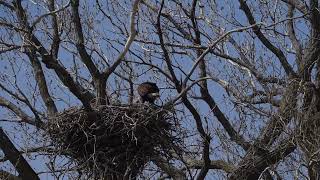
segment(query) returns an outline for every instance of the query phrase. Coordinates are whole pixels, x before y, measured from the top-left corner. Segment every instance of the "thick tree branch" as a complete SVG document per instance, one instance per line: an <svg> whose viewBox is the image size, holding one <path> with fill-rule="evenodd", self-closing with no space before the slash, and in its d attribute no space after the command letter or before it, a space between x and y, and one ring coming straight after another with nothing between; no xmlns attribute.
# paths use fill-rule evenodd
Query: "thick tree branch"
<svg viewBox="0 0 320 180"><path fill-rule="evenodd" d="M221 110L212 97L212 96L209 95L209 92L203 94L203 98L209 106L214 115L224 128L230 137L230 141L231 140L235 142L239 145L245 150L248 150L250 146L250 142L249 144L233 127L230 122Z"/></svg>
<svg viewBox="0 0 320 180"><path fill-rule="evenodd" d="M87 109L91 109L90 103L93 98L94 100L94 95L93 95L87 90L83 88L80 84L75 81L74 80L70 74L58 61L58 60L51 55L49 55L49 53L42 45L34 35L31 40L35 43L36 47L40 47L36 50L41 54L42 60L42 61L46 66L49 69L53 69L56 73L59 78L66 87L82 102L83 106Z"/></svg>
<svg viewBox="0 0 320 180"><path fill-rule="evenodd" d="M213 170L217 170L217 169L225 171L227 173L231 173L237 168L233 165L225 162L226 161L218 160L211 160L208 166L208 168ZM190 169L201 169L203 166L203 161L188 159L187 158L186 163L187 167Z"/></svg>
<svg viewBox="0 0 320 180"><path fill-rule="evenodd" d="M241 146L246 150L249 148L250 144L245 141L243 137L242 137L235 131L230 122L226 117L219 107L215 102L213 98L210 94L208 90L208 86L206 80L199 82L200 86L200 90L202 98L208 105L212 111L214 115L222 125L227 132L230 137L232 141L234 141ZM191 17L194 32L195 34L194 44L200 46L202 45L201 40L201 35L195 15L195 10L197 2L198 1L194 0L192 5L191 14L190 19ZM204 56L202 59L199 59L200 79L207 76L207 70L205 61ZM197 56L198 58L203 54L202 50L198 49L197 52Z"/></svg>
<svg viewBox="0 0 320 180"><path fill-rule="evenodd" d="M71 4L72 14L72 18L75 28L74 26L74 30L76 35L76 45L78 52L80 55L82 62L85 64L89 71L91 75L94 79L98 78L98 77L100 74L99 70L98 70L90 56L87 52L85 45L85 41L82 28L79 12L78 7L79 9L79 0L72 0Z"/></svg>
<svg viewBox="0 0 320 180"><path fill-rule="evenodd" d="M210 157L210 150L209 152L210 144L210 139L204 139L203 146L203 154L202 158L203 164L197 178L199 180L201 180L205 178L209 170L210 162L211 162ZM196 45L201 45L201 35L195 15L198 0L193 0L190 15L190 17L192 24L193 29L195 36L192 42ZM199 82L200 86L200 91L202 99L203 98L210 96L208 90L207 81L205 78L204 80ZM207 76L206 70L206 66L205 62L204 57L200 59L199 60L200 78L203 78ZM203 52L203 51L199 49L195 52L197 53L197 57L201 56ZM203 100L207 101L207 98Z"/></svg>
<svg viewBox="0 0 320 180"><path fill-rule="evenodd" d="M92 59L88 53L85 46L85 39L83 33L80 17L78 7L79 9L79 0L72 0L71 6L72 8L72 18L75 28L74 28L76 36L76 45L81 61L85 64L93 78L94 83L96 92L96 105L105 105L106 103L106 79L100 74L99 70L94 63Z"/></svg>
<svg viewBox="0 0 320 180"><path fill-rule="evenodd" d="M43 126L43 122L39 120L36 120L30 117L23 111L21 109L11 102L1 97L0 98L0 106L5 107L12 111L13 113L21 119L21 121L35 126L39 128L41 128Z"/></svg>
<svg viewBox="0 0 320 180"><path fill-rule="evenodd" d="M294 28L293 15L294 9L292 5L288 5L288 19L289 19L287 24L288 34L294 48L296 53L297 63L299 68L301 68L302 56L302 48L301 44L298 40L296 36Z"/></svg>
<svg viewBox="0 0 320 180"><path fill-rule="evenodd" d="M57 58L61 40L60 41L59 32L59 28L58 24L57 13L52 13L54 14L51 14L52 19L51 22L53 29L53 38L51 46L51 50L50 51L53 57ZM48 3L48 7L51 12L54 12L55 10L55 0L49 0Z"/></svg>
<svg viewBox="0 0 320 180"><path fill-rule="evenodd" d="M264 35L261 31L259 27L260 26L253 26L252 28L254 32L262 43L273 53L276 55L285 71L287 75L295 77L297 77L296 73L294 71L291 66L288 62L283 52L278 48L273 45ZM240 9L242 9L246 15L247 18L250 24L252 25L256 24L256 22L254 18L250 9L245 0L239 0L240 4Z"/></svg>
<svg viewBox="0 0 320 180"><path fill-rule="evenodd" d="M320 32L320 21L319 23L320 13L318 0L310 0L310 4L311 18L311 24L313 32L312 33L312 37L314 38L319 36L320 35L316 34Z"/></svg>
<svg viewBox="0 0 320 180"><path fill-rule="evenodd" d="M251 149L239 164L237 169L232 173L229 179L231 180L246 179L258 179L263 172L267 167L276 163L282 160L296 149L296 146L290 141L286 141L282 143L274 150L270 152L265 149L253 148Z"/></svg>
<svg viewBox="0 0 320 180"><path fill-rule="evenodd" d="M42 59L42 61L47 67L47 68L55 70L56 73L59 78L69 89L82 103L85 108L89 110L91 109L90 103L91 101L94 97L91 93L84 89L81 85L74 81L72 77L68 72L63 66L59 64L58 60L48 52L32 32L30 27L26 18L25 12L21 4L21 0L15 0L14 3L16 13L22 27L28 31L23 35L23 36L29 40L35 48L41 55Z"/></svg>
<svg viewBox="0 0 320 180"><path fill-rule="evenodd" d="M41 66L41 64L37 58L36 59L35 53L33 50L32 52L28 52L27 55L29 58L33 69L35 74L35 78L37 82L39 88L40 94L48 110L49 115L51 116L55 114L58 111L56 106L49 92L47 84L43 70Z"/></svg>
<svg viewBox="0 0 320 180"><path fill-rule="evenodd" d="M300 11L301 13L306 14L307 14L309 10L308 9L308 8L304 3L299 0L281 0L284 2L294 7Z"/></svg>
<svg viewBox="0 0 320 180"><path fill-rule="evenodd" d="M0 126L0 147L4 153L5 155L13 165L15 167L19 174L19 177L23 179L24 180L39 180L39 178L35 171L32 168L24 158L15 147L13 143L11 142L9 138L4 132L2 128Z"/></svg>
<svg viewBox="0 0 320 180"><path fill-rule="evenodd" d="M156 157L158 158L154 158L153 161L157 166L171 177L171 178L179 180L187 179L187 178L184 172L178 169L172 165L167 161L164 159L160 157Z"/></svg>
<svg viewBox="0 0 320 180"><path fill-rule="evenodd" d="M311 22L311 35L309 43L307 47L305 48L304 53L304 58L303 56L304 62L303 67L300 69L304 70L301 72L302 76L305 81L311 81L311 72L315 63L318 59L320 54L320 27L320 20L319 22L320 16L320 12L319 7L318 0L310 0L310 4Z"/></svg>

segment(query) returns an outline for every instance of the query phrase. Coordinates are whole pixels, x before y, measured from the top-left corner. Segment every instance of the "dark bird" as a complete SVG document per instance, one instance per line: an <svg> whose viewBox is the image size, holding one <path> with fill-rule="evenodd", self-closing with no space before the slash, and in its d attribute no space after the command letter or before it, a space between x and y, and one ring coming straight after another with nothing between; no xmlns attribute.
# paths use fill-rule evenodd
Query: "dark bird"
<svg viewBox="0 0 320 180"><path fill-rule="evenodd" d="M137 89L138 93L140 96L142 103L147 102L151 103L153 104L156 99L160 97L159 93L159 89L156 84L156 83L149 82L145 82L141 84L140 84Z"/></svg>

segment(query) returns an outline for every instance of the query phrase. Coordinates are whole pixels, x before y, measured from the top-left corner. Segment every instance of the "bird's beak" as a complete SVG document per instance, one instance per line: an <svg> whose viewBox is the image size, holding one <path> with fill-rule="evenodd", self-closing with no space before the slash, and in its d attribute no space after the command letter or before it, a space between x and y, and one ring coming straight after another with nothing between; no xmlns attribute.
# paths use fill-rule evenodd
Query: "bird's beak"
<svg viewBox="0 0 320 180"><path fill-rule="evenodd" d="M151 95L156 98L159 98L160 96L160 94L158 93L152 93Z"/></svg>

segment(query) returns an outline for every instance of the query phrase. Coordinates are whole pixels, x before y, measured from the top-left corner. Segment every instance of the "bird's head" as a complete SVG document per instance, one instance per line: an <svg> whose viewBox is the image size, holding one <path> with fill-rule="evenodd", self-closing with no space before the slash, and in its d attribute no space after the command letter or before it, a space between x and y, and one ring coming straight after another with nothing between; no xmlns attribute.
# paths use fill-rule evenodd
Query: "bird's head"
<svg viewBox="0 0 320 180"><path fill-rule="evenodd" d="M155 93L150 93L149 92L148 97L155 100L160 97L160 96L159 92L153 92Z"/></svg>
<svg viewBox="0 0 320 180"><path fill-rule="evenodd" d="M141 97L143 102L148 101L146 102L154 103L155 100L160 97L159 90L159 89L156 84L157 83L148 82L144 82L138 86L138 92Z"/></svg>

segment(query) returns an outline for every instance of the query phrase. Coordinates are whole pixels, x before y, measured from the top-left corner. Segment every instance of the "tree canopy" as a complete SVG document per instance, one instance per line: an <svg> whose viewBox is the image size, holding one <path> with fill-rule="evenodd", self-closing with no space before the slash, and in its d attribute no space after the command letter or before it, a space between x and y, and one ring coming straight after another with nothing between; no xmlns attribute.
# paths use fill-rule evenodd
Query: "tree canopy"
<svg viewBox="0 0 320 180"><path fill-rule="evenodd" d="M27 179L43 179L47 177L59 179L74 178L85 179L110 178L110 176L99 177L82 166L75 157L58 149L47 127L68 127L65 120L81 122L91 120L89 127L97 126L102 121L109 122L104 125L105 132L122 132L121 130L113 131L109 116L119 119L119 114L126 119L124 124L115 127L124 129L149 117L158 120L156 124L140 125L149 128L151 132L140 129L136 135L123 133L136 149L141 139L144 144L152 141L152 148L160 152L148 154L138 153L133 156L145 156L138 166L126 166L116 178L132 179L136 178L211 179L320 179L320 100L320 16L318 0L261 0L257 1L235 0L216 1L212 0L106 0L87 1L73 0L0 0L0 109L0 177ZM155 82L160 89L160 99L153 105L140 104L136 102L138 85L146 81ZM102 141L101 147L110 146L111 141ZM170 114L170 122L158 123ZM120 158L116 163L131 164ZM64 116L70 112L76 112L76 116ZM68 137L78 133L70 129ZM165 143L165 150L158 145ZM161 108L161 114L153 113ZM124 151L118 144L118 152ZM144 106L152 110L145 111ZM128 141L122 140L122 146ZM120 109L112 111L115 106ZM103 108L104 115L99 114Z"/></svg>

